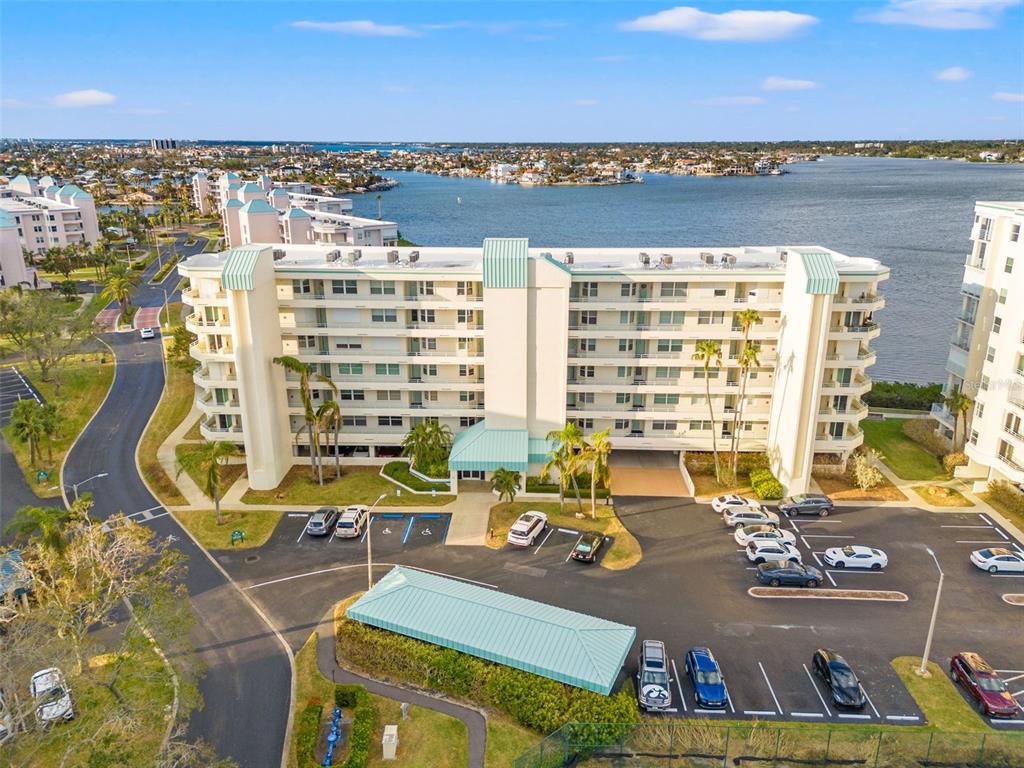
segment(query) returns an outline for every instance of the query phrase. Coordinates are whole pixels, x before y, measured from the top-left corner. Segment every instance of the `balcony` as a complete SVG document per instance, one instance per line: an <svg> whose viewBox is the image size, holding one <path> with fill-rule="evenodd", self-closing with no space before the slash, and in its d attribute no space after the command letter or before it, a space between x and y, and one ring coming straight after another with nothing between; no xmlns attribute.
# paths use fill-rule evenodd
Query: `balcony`
<svg viewBox="0 0 1024 768"><path fill-rule="evenodd" d="M240 405L239 401L237 397L231 397L224 401L218 401L215 397L213 391L208 391L196 399L195 404L199 410L208 414L227 412L238 412Z"/></svg>
<svg viewBox="0 0 1024 768"><path fill-rule="evenodd" d="M972 313L959 312L955 317L955 319L963 323L971 326L975 325L976 321L976 315Z"/></svg>
<svg viewBox="0 0 1024 768"><path fill-rule="evenodd" d="M212 374L208 367L203 366L193 372L193 382L202 387L209 387L222 382L227 382L232 383L237 381L236 374Z"/></svg>
<svg viewBox="0 0 1024 768"><path fill-rule="evenodd" d="M191 289L189 290L183 290L181 293L183 303L193 305L197 304L215 306L222 306L226 305L227 299L227 294L223 291L212 293L201 294L198 289Z"/></svg>
<svg viewBox="0 0 1024 768"><path fill-rule="evenodd" d="M875 338L879 334L880 329L877 323L870 322L855 326L846 326L844 325L834 326L829 329L830 333L836 335Z"/></svg>
<svg viewBox="0 0 1024 768"><path fill-rule="evenodd" d="M870 350L866 352L857 351L857 353L849 354L830 353L826 355L826 360L830 362L851 363L857 363L865 367L870 365L875 361L876 353Z"/></svg>
<svg viewBox="0 0 1024 768"><path fill-rule="evenodd" d="M1002 428L1003 432L1009 435L1018 440L1024 441L1024 434L1017 431L1008 425L1004 424Z"/></svg>
<svg viewBox="0 0 1024 768"><path fill-rule="evenodd" d="M865 405L857 401L848 404L846 408L841 410L830 406L818 409L818 416L828 417L860 419L867 415L869 409Z"/></svg>
<svg viewBox="0 0 1024 768"><path fill-rule="evenodd" d="M844 382L833 380L822 381L822 389L830 392L833 390L845 390L853 394L862 395L871 389L871 382L870 378L863 376L854 376L850 382Z"/></svg>
<svg viewBox="0 0 1024 768"><path fill-rule="evenodd" d="M1002 454L998 454L997 457L1002 464L1014 471L1020 473L1024 472L1024 466L1023 466L1010 456Z"/></svg>
<svg viewBox="0 0 1024 768"><path fill-rule="evenodd" d="M200 421L200 432L202 436L209 440L242 440L242 427L235 425L225 427L219 426L214 422Z"/></svg>
<svg viewBox="0 0 1024 768"><path fill-rule="evenodd" d="M953 429L955 424L955 420L953 415L942 403L932 403L930 410L930 415L943 425Z"/></svg>
<svg viewBox="0 0 1024 768"><path fill-rule="evenodd" d="M187 329L193 332L216 330L225 332L230 330L231 326L229 319L221 319L211 320L203 317L196 312L187 316L185 320L185 324Z"/></svg>
<svg viewBox="0 0 1024 768"><path fill-rule="evenodd" d="M964 338L955 334L950 338L950 344L954 347L966 351L970 351L970 338Z"/></svg>
<svg viewBox="0 0 1024 768"><path fill-rule="evenodd" d="M872 309L881 309L885 304L884 298L875 294L864 294L855 297L847 296L833 296L833 306L844 306L851 305L861 307L867 305L871 305Z"/></svg>

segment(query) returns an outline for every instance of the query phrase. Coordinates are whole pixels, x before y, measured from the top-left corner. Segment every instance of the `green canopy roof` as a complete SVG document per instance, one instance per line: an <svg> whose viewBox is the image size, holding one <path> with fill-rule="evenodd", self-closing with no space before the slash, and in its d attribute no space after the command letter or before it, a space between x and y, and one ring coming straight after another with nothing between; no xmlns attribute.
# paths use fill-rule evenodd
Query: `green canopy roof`
<svg viewBox="0 0 1024 768"><path fill-rule="evenodd" d="M253 290L253 273L260 254L266 246L245 246L229 250L221 277L222 287L226 290Z"/></svg>
<svg viewBox="0 0 1024 768"><path fill-rule="evenodd" d="M360 622L452 649L605 695L609 694L614 686L636 634L635 628L456 580L400 566L396 566L347 610L348 617Z"/></svg>
<svg viewBox="0 0 1024 768"><path fill-rule="evenodd" d="M500 468L523 472L527 471L529 460L529 435L526 429L488 429L484 420L458 433L454 439L448 462L450 469L456 471L494 471Z"/></svg>
<svg viewBox="0 0 1024 768"><path fill-rule="evenodd" d="M831 256L827 253L816 251L801 251L800 253L807 276L806 293L811 294L834 294L838 291L839 283L839 276Z"/></svg>

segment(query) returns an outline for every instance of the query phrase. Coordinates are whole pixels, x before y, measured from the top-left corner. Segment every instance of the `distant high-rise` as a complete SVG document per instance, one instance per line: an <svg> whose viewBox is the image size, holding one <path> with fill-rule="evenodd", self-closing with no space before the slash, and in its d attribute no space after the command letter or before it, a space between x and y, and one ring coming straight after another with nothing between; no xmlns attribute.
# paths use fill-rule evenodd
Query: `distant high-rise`
<svg viewBox="0 0 1024 768"><path fill-rule="evenodd" d="M171 139L154 139L156 138L150 140L150 148L153 150L172 150L178 148L177 140Z"/></svg>

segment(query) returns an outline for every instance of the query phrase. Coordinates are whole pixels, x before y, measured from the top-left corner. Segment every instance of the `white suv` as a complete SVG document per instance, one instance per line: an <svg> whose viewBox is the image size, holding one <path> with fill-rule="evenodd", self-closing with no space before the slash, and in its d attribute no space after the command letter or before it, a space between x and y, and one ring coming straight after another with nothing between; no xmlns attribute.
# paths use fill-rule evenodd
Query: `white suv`
<svg viewBox="0 0 1024 768"><path fill-rule="evenodd" d="M341 513L335 527L335 538L355 538L361 536L368 517L369 507L365 505L352 505L345 508Z"/></svg>
<svg viewBox="0 0 1024 768"><path fill-rule="evenodd" d="M750 541L746 547L746 554L749 560L756 564L771 561L787 561L797 563L802 563L802 555L794 545L783 541Z"/></svg>
<svg viewBox="0 0 1024 768"><path fill-rule="evenodd" d="M544 513L537 511L528 511L519 517L510 529L507 538L508 543L517 546L531 546L539 535L547 528L547 517Z"/></svg>
<svg viewBox="0 0 1024 768"><path fill-rule="evenodd" d="M42 724L46 725L63 720L71 720L75 717L71 694L63 675L59 669L55 667L41 670L33 675L30 682L30 691L36 706L37 719Z"/></svg>

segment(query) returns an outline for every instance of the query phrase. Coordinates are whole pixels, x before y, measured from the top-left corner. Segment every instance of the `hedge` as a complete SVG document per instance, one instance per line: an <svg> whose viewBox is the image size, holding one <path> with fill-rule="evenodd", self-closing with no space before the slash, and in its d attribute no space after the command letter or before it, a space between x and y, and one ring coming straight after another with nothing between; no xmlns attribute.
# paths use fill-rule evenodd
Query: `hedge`
<svg viewBox="0 0 1024 768"><path fill-rule="evenodd" d="M318 703L310 703L300 713L294 731L294 740L297 762L300 768L311 768L318 765L316 753L323 714L323 705Z"/></svg>
<svg viewBox="0 0 1024 768"><path fill-rule="evenodd" d="M941 457L950 451L951 442L945 438L935 433L939 423L933 419L912 418L904 420L901 429L905 435L935 457Z"/></svg>
<svg viewBox="0 0 1024 768"><path fill-rule="evenodd" d="M988 491L993 499L1015 513L1020 515L1024 515L1024 495L1020 492L1011 484L1005 481L993 481L988 484Z"/></svg>
<svg viewBox="0 0 1024 768"><path fill-rule="evenodd" d="M412 474L407 463L403 461L392 461L385 465L383 471L384 475L403 484L416 491L422 491L429 492L435 489L438 493L447 494L451 492L449 484L432 483L424 481Z"/></svg>
<svg viewBox="0 0 1024 768"><path fill-rule="evenodd" d="M526 493L544 493L559 494L559 487L556 483L544 482L541 478L528 476L526 480ZM590 498L591 478L589 474L584 473L577 476L577 484L579 488L581 498ZM598 499L605 499L610 495L607 488L598 487L596 495ZM566 498L575 497L575 491L570 483L566 491Z"/></svg>
<svg viewBox="0 0 1024 768"><path fill-rule="evenodd" d="M685 463L688 471L702 473L714 473L714 462L713 453L709 451L687 451L685 455ZM740 452L737 458L737 470L741 473L769 467L768 457L762 453ZM724 467L731 461L731 454L725 451L718 451L720 460Z"/></svg>
<svg viewBox="0 0 1024 768"><path fill-rule="evenodd" d="M928 411L931 404L942 400L942 387L938 383L923 385L910 383L896 382L874 381L871 391L862 396L862 401L870 407Z"/></svg>
<svg viewBox="0 0 1024 768"><path fill-rule="evenodd" d="M469 655L342 618L337 627L338 656L358 670L378 677L383 676L501 710L523 726L542 733L550 733L568 722L627 723L640 722L631 684L627 682L618 693L607 697L510 667L486 661Z"/></svg>
<svg viewBox="0 0 1024 768"><path fill-rule="evenodd" d="M781 484L769 469L762 468L753 470L749 474L749 480L753 491L761 500L770 500L781 499L783 496L783 488Z"/></svg>
<svg viewBox="0 0 1024 768"><path fill-rule="evenodd" d="M352 723L349 736L349 752L345 761L340 764L340 768L364 768L368 763L373 734L376 725L377 713L365 688L358 685L335 685L335 706L352 708Z"/></svg>

